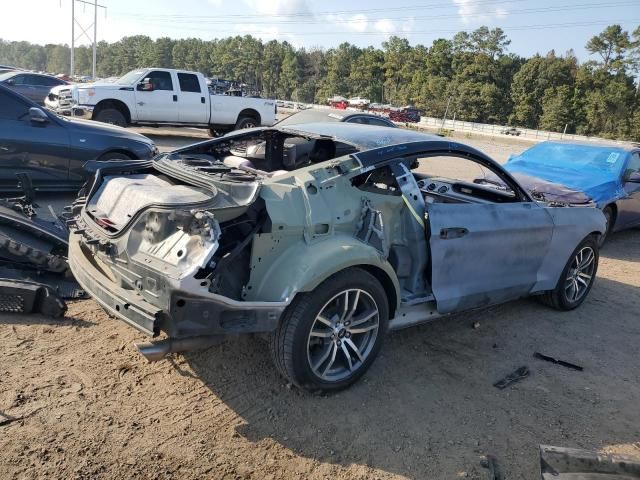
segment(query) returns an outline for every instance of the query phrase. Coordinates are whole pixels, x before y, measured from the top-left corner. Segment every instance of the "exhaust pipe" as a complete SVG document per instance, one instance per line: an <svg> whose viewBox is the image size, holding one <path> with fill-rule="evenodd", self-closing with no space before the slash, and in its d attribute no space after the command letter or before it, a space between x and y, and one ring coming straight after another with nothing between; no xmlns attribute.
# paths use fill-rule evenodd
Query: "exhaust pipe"
<svg viewBox="0 0 640 480"><path fill-rule="evenodd" d="M165 358L168 354L172 353L181 352L204 349L217 344L221 343L224 337L220 335L179 338L170 338L155 342L151 342L133 343L139 352L150 362L159 361Z"/></svg>

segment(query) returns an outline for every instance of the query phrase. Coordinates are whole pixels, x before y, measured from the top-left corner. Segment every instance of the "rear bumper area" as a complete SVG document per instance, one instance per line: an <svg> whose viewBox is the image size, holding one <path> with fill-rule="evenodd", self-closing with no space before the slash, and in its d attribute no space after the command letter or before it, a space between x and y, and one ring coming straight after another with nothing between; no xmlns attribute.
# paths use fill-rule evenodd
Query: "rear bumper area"
<svg viewBox="0 0 640 480"><path fill-rule="evenodd" d="M122 288L101 272L91 259L91 252L87 252L81 245L83 236L72 232L69 242L69 265L76 279L83 289L110 314L148 335L155 336L163 331L173 338L195 337L199 336L270 332L276 329L281 315L288 303L283 302L243 302L212 294L208 296L199 295L179 290L163 292L170 297L171 310L166 310L151 304L134 291Z"/></svg>

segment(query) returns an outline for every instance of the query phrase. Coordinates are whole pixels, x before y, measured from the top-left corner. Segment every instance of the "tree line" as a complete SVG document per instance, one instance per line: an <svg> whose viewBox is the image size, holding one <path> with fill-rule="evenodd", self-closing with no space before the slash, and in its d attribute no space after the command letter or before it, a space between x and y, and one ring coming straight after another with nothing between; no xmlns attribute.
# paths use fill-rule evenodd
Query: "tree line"
<svg viewBox="0 0 640 480"><path fill-rule="evenodd" d="M263 41L248 35L212 40L159 38L155 40L143 35L125 37L114 43L100 42L97 47L97 73L101 78L120 75L132 69L150 66L196 70L210 76L239 81L255 86L265 96L299 101L324 103L328 97L335 95L365 97L377 102L417 106L429 116L442 117L448 109L448 116L467 121L504 124L558 131L615 138L640 140L640 97L636 78L640 70L640 26L630 33L616 25L610 25L589 40L585 47L593 59L580 63L571 50L559 56L553 51L527 58L508 52L509 40L502 29L481 27L471 32L459 32L450 39L439 38L430 45L411 45L405 38L391 37L379 49L371 46L362 48L347 42L327 50L316 48L296 48L286 41ZM0 40L0 64L8 63L35 70L62 74L69 71L69 47L65 45L44 45ZM76 74L91 74L91 47L80 46L75 51Z"/></svg>

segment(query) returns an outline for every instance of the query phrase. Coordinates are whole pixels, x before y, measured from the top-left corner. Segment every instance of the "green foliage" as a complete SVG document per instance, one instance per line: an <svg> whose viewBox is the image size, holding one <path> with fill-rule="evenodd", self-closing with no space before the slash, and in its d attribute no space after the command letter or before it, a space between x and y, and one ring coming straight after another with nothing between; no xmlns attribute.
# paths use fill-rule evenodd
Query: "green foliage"
<svg viewBox="0 0 640 480"><path fill-rule="evenodd" d="M545 56L536 55L528 59L506 52L510 42L501 28L481 27L471 32L459 32L451 39L436 39L430 46L412 45L406 39L392 36L380 48L371 47L361 48L347 42L329 50L296 48L287 42L273 40L265 42L248 35L205 41L193 38L175 40L166 37L155 40L143 35L125 37L115 43L99 42L97 49L97 74L101 77L119 76L134 68L153 66L201 71L208 76L240 81L253 86L265 96L319 103L334 95L367 97L372 101L400 105L414 104L430 116L442 117L449 104L448 117L467 121L506 124L562 131L567 124L567 131L618 138L640 140L640 96L636 77L640 72L640 25L630 34L617 25L611 25L590 39L586 46L593 59L580 65L571 51L560 57L552 51ZM65 45L36 45L25 42L9 42L0 39L0 64L12 64L39 71L69 73L69 47ZM75 73L89 75L92 69L92 53L90 47L80 46L75 49Z"/></svg>

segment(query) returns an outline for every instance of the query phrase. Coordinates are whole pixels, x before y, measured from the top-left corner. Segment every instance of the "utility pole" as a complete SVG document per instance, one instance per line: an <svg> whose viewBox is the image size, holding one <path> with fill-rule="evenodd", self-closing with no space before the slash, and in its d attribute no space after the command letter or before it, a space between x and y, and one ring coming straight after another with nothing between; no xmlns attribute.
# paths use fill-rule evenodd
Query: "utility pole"
<svg viewBox="0 0 640 480"><path fill-rule="evenodd" d="M75 42L80 39L84 35L92 44L92 75L95 80L96 74L96 59L97 37L97 12L98 8L103 8L106 16L106 6L99 5L96 0L92 2L85 0L71 0L71 40L70 63L70 76L73 77L75 72L74 52L75 48ZM92 24L86 28L83 27L75 16L75 3L77 2L94 7L94 20ZM81 33L77 38L75 34L75 28L76 24L80 28ZM93 38L91 38L87 32L91 29L93 29Z"/></svg>
<svg viewBox="0 0 640 480"><path fill-rule="evenodd" d="M442 122L441 130L445 129L444 128L445 123L447 114L448 112L451 99L451 95L448 99L445 111Z"/></svg>

